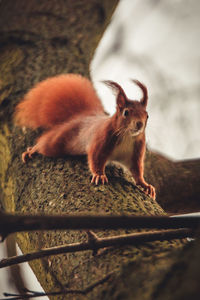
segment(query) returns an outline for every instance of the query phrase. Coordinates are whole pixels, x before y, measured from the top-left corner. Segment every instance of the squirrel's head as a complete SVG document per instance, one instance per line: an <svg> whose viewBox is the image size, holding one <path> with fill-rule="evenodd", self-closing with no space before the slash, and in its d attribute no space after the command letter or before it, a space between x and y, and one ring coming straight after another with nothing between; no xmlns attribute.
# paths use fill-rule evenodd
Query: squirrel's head
<svg viewBox="0 0 200 300"><path fill-rule="evenodd" d="M139 86L142 91L143 95L140 101L132 100L128 99L124 91L121 86L117 83L113 81L102 81L107 85L113 89L116 94L117 92L116 102L117 106L116 117L117 126L116 130L118 130L119 135L129 132L132 136L136 136L143 132L144 132L148 118L148 114L146 110L148 97L147 87L140 82L141 81L135 80L131 80Z"/></svg>

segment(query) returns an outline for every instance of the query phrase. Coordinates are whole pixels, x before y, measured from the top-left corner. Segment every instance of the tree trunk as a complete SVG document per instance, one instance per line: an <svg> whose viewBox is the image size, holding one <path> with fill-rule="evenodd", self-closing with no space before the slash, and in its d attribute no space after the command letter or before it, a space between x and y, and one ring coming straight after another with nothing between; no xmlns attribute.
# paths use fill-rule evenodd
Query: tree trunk
<svg viewBox="0 0 200 300"><path fill-rule="evenodd" d="M151 152L147 152L146 158L145 173L147 181L151 182L156 188L157 194L157 201L162 207L166 212L173 213L184 213L200 211L200 187L199 183L200 179L200 159L196 159L184 161L180 161L174 162L163 156L159 154Z"/></svg>
<svg viewBox="0 0 200 300"><path fill-rule="evenodd" d="M1 120L0 129L0 147L1 205L5 211L14 213L67 214L74 213L109 214L164 215L164 211L158 203L148 197L134 185L129 176L119 167L113 165L107 168L109 184L104 186L96 186L90 185L90 174L85 157L79 158L54 159L43 157L39 155L25 165L21 162L21 153L29 146L33 144L38 132L27 131L25 135L21 129L14 127L12 120L12 114L16 104L33 84L49 76L61 73L80 73L89 77L89 65L98 43L117 3L116 0L105 1L93 0L68 1L60 0L15 0L2 0L0 4L0 45L1 49L0 56L0 92L0 116ZM68 288L83 289L112 271L115 273L111 281L99 286L88 294L88 299L104 299L105 295L109 295L108 299L116 299L115 294L122 295L120 299L129 299L133 294L135 299L150 299L159 284L176 258L175 253L184 246L185 241L175 241L171 242L155 242L145 246L126 247L104 251L94 257L91 252L62 255L34 261L30 264L45 291L50 291L60 289L67 285ZM200 161L175 163L157 154L149 152L146 159L146 176L149 182L156 186L158 195L158 202L168 211L191 211L199 208L199 169ZM86 232L68 231L47 232L23 233L17 234L17 241L24 253L47 247L86 240ZM96 232L100 236L108 236L112 231ZM81 295L71 295L64 298L81 299ZM126 231L120 230L116 234L123 233Z"/></svg>

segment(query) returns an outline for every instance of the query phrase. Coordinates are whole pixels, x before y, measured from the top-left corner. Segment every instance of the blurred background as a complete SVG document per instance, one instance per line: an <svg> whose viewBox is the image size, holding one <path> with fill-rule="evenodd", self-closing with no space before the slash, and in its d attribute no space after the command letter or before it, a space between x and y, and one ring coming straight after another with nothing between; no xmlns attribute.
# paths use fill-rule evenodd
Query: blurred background
<svg viewBox="0 0 200 300"><path fill-rule="evenodd" d="M92 79L107 111L113 115L115 108L115 99L110 90L99 81L111 78L121 84L130 99L139 99L141 95L139 90L130 82L129 78L136 78L145 83L149 90L149 102L148 106L149 118L147 129L147 143L151 149L162 153L171 158L179 160L199 157L200 141L199 131L200 125L200 103L199 99L200 89L200 55L199 46L200 28L199 24L200 8L200 0L150 0L146 1L134 0L121 0L113 17L95 54L94 60L91 64L91 73ZM4 291L9 292L16 291L11 284L13 280L5 270L0 269L0 295ZM26 267L24 273L29 288L39 291L41 290L33 276L29 277L30 269ZM5 249L0 245L2 250L0 254L2 258L6 256Z"/></svg>

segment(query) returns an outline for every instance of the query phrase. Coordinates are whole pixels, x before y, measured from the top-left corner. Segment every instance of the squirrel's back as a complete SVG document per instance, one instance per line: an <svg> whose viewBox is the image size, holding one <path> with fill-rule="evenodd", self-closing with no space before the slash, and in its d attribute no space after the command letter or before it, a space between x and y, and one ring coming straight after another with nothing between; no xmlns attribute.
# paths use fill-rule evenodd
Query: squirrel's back
<svg viewBox="0 0 200 300"><path fill-rule="evenodd" d="M18 125L29 127L35 129L39 127L45 128L49 128L66 121L78 114L82 113L84 114L103 113L104 111L103 107L90 80L77 74L64 74L49 78L39 83L27 93L22 101L17 105L15 115L15 120Z"/></svg>

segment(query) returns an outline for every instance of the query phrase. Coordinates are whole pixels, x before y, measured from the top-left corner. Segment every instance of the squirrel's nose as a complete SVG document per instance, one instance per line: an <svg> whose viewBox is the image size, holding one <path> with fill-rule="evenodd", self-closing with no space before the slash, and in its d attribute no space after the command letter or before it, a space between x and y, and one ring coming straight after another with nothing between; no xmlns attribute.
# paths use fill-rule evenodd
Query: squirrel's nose
<svg viewBox="0 0 200 300"><path fill-rule="evenodd" d="M136 127L138 131L139 130L143 127L143 123L141 121L137 121L136 123Z"/></svg>

